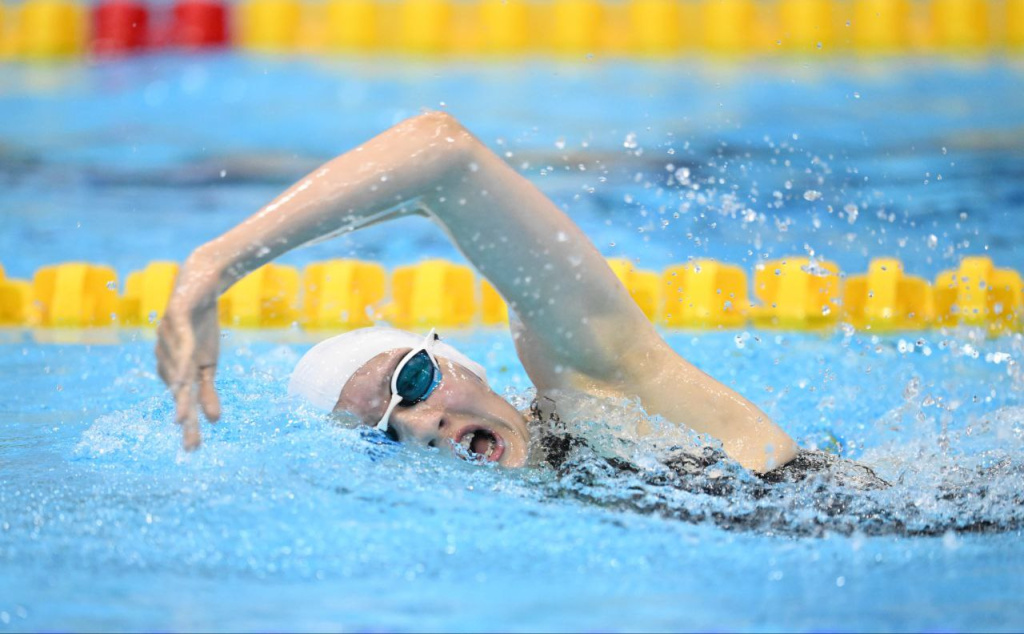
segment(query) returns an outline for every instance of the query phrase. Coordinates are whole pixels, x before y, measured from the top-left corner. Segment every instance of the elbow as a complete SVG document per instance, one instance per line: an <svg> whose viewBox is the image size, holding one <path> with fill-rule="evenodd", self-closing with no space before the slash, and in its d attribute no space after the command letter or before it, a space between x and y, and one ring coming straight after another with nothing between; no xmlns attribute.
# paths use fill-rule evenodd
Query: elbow
<svg viewBox="0 0 1024 634"><path fill-rule="evenodd" d="M472 160L476 154L480 143L454 116L445 112L432 111L419 115L409 121L416 135L423 137L429 147L436 152L445 163L454 166L459 166Z"/></svg>
<svg viewBox="0 0 1024 634"><path fill-rule="evenodd" d="M446 112L436 111L428 111L409 120L417 130L434 133L437 136L448 135L454 137L468 133L456 117Z"/></svg>

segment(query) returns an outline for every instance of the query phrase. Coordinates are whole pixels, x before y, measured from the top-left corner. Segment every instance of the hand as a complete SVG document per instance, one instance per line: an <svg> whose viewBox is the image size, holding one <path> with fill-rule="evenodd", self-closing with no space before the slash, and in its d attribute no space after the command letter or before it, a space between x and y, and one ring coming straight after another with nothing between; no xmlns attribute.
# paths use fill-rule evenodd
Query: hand
<svg viewBox="0 0 1024 634"><path fill-rule="evenodd" d="M163 318L157 330L156 356L158 373L173 394L176 406L176 422L183 427L183 448L190 451L200 446L200 435L196 400L201 405L205 418L212 424L219 419L221 410L214 383L219 347L219 329L217 305L219 274L215 267L206 264L193 253L180 273Z"/></svg>

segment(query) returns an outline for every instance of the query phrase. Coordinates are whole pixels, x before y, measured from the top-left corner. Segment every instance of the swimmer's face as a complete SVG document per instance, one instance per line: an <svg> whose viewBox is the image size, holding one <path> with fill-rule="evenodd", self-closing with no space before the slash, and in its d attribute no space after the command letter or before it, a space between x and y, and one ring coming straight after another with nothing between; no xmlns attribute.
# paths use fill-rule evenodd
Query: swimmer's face
<svg viewBox="0 0 1024 634"><path fill-rule="evenodd" d="M525 419L507 402L493 391L478 377L466 368L441 356L436 356L443 379L426 400L409 406L398 405L389 417L389 434L400 441L432 446L466 457L467 453L456 448L460 444L475 460L496 462L502 466L519 467L526 462L529 434ZM390 382L397 365L411 349L405 348L381 353L369 361L351 377L343 388L334 410L355 414L365 425L376 425L383 415L391 398Z"/></svg>

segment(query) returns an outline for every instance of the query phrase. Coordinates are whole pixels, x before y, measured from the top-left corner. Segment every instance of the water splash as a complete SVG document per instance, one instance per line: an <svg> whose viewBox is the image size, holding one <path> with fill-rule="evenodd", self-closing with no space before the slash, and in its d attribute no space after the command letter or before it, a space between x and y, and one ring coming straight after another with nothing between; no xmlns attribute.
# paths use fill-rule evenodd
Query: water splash
<svg viewBox="0 0 1024 634"><path fill-rule="evenodd" d="M803 452L792 465L758 478L728 458L714 440L681 430L659 419L647 417L636 403L601 399L571 405L580 414L572 419L536 423L534 432L555 474L544 490L554 499L571 498L611 509L657 515L689 522L710 523L726 529L811 536L830 533L851 534L941 535L951 531L983 532L1016 530L1024 525L1024 493L1018 485L1024 478L1024 408L1007 408L962 432L939 436L920 436L916 441L877 448L856 462L825 452Z"/></svg>

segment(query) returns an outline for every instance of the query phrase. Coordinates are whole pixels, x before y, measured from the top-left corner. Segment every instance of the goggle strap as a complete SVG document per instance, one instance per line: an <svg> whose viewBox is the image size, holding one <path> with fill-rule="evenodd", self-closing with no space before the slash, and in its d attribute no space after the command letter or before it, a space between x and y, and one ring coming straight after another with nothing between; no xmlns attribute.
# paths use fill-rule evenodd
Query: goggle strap
<svg viewBox="0 0 1024 634"><path fill-rule="evenodd" d="M402 398L399 394L393 394L384 415L375 427L378 431L387 432L389 419L391 414L399 402L401 402Z"/></svg>

